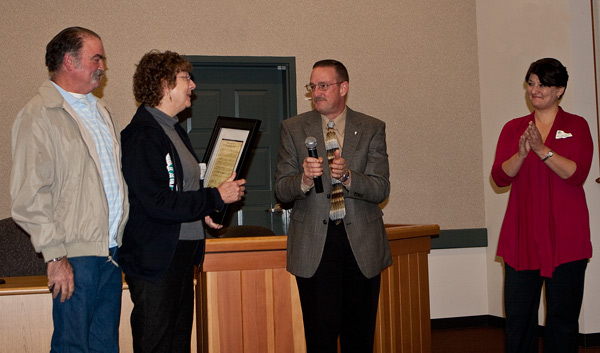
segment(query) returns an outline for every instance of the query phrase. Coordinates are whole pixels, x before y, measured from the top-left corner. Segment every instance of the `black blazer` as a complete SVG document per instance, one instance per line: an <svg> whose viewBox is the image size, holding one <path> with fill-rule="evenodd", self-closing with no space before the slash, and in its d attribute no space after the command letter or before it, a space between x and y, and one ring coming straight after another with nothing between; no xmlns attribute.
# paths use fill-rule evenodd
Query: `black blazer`
<svg viewBox="0 0 600 353"><path fill-rule="evenodd" d="M119 262L127 275L153 282L158 281L166 272L172 260L179 238L181 223L199 220L213 211L222 209L224 205L217 188L201 188L197 191L183 192L180 187L171 189L169 185L169 176L166 159L167 154L173 163L176 185L182 178L182 167L176 149L162 128L143 104L138 109L131 122L121 133L123 173L129 188L130 216L123 235L123 244L119 251ZM198 161L186 132L179 124L175 124L175 129L190 152ZM199 265L203 255L203 248L197 251L195 263Z"/></svg>

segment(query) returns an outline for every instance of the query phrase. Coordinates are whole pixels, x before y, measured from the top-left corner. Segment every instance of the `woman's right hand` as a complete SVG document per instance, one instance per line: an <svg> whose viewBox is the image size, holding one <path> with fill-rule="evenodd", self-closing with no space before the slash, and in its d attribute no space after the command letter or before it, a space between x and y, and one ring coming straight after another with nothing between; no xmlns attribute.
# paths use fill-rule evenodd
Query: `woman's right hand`
<svg viewBox="0 0 600 353"><path fill-rule="evenodd" d="M524 161L531 149L531 146L529 142L528 129L520 136L519 142L519 147L517 152L509 159L502 163L502 169L508 176L513 177L518 173Z"/></svg>
<svg viewBox="0 0 600 353"><path fill-rule="evenodd" d="M224 203L228 204L239 201L245 193L245 187L246 179L235 180L236 172L234 171L229 178L220 185L217 188Z"/></svg>
<svg viewBox="0 0 600 353"><path fill-rule="evenodd" d="M525 159L530 151L531 150L531 146L529 142L527 130L521 136L519 140L519 147L518 154L519 158Z"/></svg>
<svg viewBox="0 0 600 353"><path fill-rule="evenodd" d="M211 228L214 229L222 229L223 227L224 226L213 221L211 217L209 216L205 216L205 224Z"/></svg>

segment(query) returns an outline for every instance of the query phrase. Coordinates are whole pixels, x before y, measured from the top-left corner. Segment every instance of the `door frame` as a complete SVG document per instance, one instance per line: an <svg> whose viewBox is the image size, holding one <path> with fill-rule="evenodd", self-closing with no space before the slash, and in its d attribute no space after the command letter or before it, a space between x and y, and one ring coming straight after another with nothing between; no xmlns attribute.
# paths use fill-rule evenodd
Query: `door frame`
<svg viewBox="0 0 600 353"><path fill-rule="evenodd" d="M193 65L207 68L214 67L246 67L250 66L261 67L271 67L276 66L286 72L285 78L286 84L284 84L284 95L286 98L284 111L288 115L283 120L297 115L296 69L295 57L269 57L247 56L214 56L192 55L184 55L183 57Z"/></svg>
<svg viewBox="0 0 600 353"><path fill-rule="evenodd" d="M215 56L193 55L182 55L195 67L209 68L238 67L276 67L285 73L284 77L283 92L285 101L283 110L284 115L281 119L280 123L284 120L297 115L297 98L295 57L255 56ZM284 208L279 204L275 204L271 210L272 213L281 215L284 234L287 234L287 230L289 226L289 218L291 210ZM239 112L236 111L235 116L239 118ZM273 195L273 200L277 202L275 195ZM274 171L276 166L272 166Z"/></svg>

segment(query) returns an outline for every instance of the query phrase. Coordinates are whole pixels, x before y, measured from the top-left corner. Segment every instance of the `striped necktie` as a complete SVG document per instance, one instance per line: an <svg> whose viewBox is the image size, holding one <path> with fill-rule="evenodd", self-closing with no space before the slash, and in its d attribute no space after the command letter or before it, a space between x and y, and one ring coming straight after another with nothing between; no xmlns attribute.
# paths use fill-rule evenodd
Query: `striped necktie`
<svg viewBox="0 0 600 353"><path fill-rule="evenodd" d="M332 190L330 210L329 215L330 219L335 221L336 225L339 224L346 214L343 193L343 187L340 181L332 177ZM327 123L326 143L325 141L328 158L328 162L330 166L330 176L331 174L331 163L333 162L335 153L340 147L334 128L335 124L332 120Z"/></svg>

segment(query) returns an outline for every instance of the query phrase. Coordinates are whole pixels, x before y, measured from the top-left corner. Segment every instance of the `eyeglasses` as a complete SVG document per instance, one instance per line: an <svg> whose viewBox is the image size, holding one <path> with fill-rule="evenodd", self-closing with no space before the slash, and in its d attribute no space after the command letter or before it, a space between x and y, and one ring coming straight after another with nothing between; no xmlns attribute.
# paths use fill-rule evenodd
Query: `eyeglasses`
<svg viewBox="0 0 600 353"><path fill-rule="evenodd" d="M317 87L322 91L326 91L330 86L343 83L344 82L340 82L328 83L322 82L315 85L316 84L308 84L304 87L306 88L308 92L314 92Z"/></svg>
<svg viewBox="0 0 600 353"><path fill-rule="evenodd" d="M184 79L189 83L191 80L191 76L189 75L185 75L187 76L178 76L175 78L179 78Z"/></svg>

